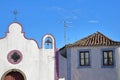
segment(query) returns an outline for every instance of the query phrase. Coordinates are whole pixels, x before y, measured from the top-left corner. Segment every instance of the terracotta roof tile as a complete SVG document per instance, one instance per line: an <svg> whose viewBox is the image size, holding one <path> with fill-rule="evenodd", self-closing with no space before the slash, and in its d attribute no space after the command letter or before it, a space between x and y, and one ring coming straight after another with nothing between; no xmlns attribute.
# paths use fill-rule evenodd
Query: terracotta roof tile
<svg viewBox="0 0 120 80"><path fill-rule="evenodd" d="M77 47L81 46L79 47L84 46L82 47L87 46L111 46L115 45L113 46L120 45L120 42L114 41L105 36L101 33L99 32L97 32L93 34L78 41L72 44L67 45L67 47Z"/></svg>

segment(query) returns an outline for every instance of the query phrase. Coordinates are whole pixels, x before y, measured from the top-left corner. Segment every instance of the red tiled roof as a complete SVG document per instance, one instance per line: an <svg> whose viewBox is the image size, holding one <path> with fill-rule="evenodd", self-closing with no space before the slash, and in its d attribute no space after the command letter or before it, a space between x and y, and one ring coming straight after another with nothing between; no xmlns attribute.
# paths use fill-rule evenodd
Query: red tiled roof
<svg viewBox="0 0 120 80"><path fill-rule="evenodd" d="M72 44L67 45L67 47L81 47L84 46L82 47L91 46L115 46L119 45L120 47L120 42L114 41L105 36L101 33L99 32L97 32L93 34L78 41Z"/></svg>
<svg viewBox="0 0 120 80"><path fill-rule="evenodd" d="M66 45L59 50L59 51L63 51L61 53L62 57L63 55L66 59L67 57L66 52L66 48L77 47L85 47L98 46L120 46L120 42L114 41L110 39L101 33L99 32L97 32L93 34L78 41L72 44L70 44Z"/></svg>

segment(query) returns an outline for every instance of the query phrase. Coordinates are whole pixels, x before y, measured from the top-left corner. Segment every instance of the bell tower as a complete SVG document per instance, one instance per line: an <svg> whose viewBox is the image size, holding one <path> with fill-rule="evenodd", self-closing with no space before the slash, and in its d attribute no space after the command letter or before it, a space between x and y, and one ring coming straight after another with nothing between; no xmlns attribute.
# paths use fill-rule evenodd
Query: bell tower
<svg viewBox="0 0 120 80"><path fill-rule="evenodd" d="M55 41L54 37L50 34L47 34L43 36L42 43L42 52L43 50L42 54L43 52L43 57L44 67L43 68L45 69L43 75L47 77L44 77L44 80L55 80Z"/></svg>

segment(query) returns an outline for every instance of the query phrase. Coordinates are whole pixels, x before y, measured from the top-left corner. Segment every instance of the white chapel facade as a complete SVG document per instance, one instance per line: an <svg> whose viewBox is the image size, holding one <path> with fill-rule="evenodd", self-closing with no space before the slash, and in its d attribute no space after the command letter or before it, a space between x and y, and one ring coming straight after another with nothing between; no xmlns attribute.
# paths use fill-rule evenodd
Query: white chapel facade
<svg viewBox="0 0 120 80"><path fill-rule="evenodd" d="M42 41L42 48L39 48L37 42L34 40L25 38L25 35L22 28L22 25L16 22L14 22L10 24L8 28L9 28L7 33L6 34L5 38L1 38L0 41L0 76L1 80L55 80L55 49L56 49L55 45L55 41L54 37L50 34L47 34L43 36Z"/></svg>

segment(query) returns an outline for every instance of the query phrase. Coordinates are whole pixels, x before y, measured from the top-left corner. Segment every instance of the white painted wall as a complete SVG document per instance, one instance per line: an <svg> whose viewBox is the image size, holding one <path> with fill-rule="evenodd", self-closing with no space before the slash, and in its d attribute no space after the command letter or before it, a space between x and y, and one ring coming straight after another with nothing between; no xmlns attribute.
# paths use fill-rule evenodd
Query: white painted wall
<svg viewBox="0 0 120 80"><path fill-rule="evenodd" d="M40 70L40 77L41 79L39 80L54 80L55 76L54 78L55 73L54 66L55 68L54 64L55 66L54 62L55 64L55 60L54 56L55 58L54 51L52 50L47 50L44 49L40 50L41 55L40 53L41 56L40 59L41 59L40 62L40 67L41 65Z"/></svg>
<svg viewBox="0 0 120 80"><path fill-rule="evenodd" d="M65 78L61 78L58 80L65 80Z"/></svg>
<svg viewBox="0 0 120 80"><path fill-rule="evenodd" d="M120 80L120 47L118 48L117 49L117 54L118 52L117 59L118 59L116 63L117 63L118 76L118 80Z"/></svg>
<svg viewBox="0 0 120 80"><path fill-rule="evenodd" d="M47 50L43 48L41 49L39 49L37 44L36 41L32 40L29 40L24 37L24 33L22 33L22 26L18 23L12 23L9 27L9 31L6 36L5 38L1 39L0 40L0 77L2 77L5 72L12 69L18 69L22 71L25 75L27 79L28 80L54 80L54 60L55 62L54 56L55 54L54 49L51 49ZM18 64L12 64L8 62L7 57L8 53L13 50L18 50L22 53L23 57L22 61ZM54 42L53 46L55 44L55 40Z"/></svg>

